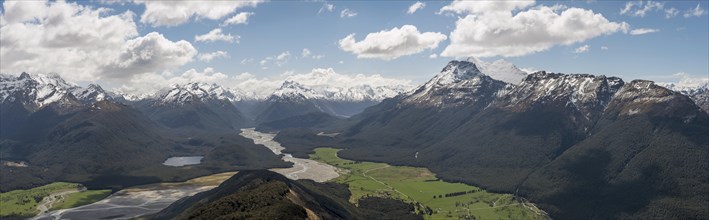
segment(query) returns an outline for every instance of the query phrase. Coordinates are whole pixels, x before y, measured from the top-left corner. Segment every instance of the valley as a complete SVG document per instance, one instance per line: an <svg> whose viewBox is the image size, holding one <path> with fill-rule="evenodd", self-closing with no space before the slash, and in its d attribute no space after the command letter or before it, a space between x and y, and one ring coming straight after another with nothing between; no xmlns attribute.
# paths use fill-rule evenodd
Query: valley
<svg viewBox="0 0 709 220"><path fill-rule="evenodd" d="M472 217L478 219L546 219L545 213L534 206L509 194L490 193L480 188L460 183L451 183L440 180L429 169L403 166L393 166L382 163L346 160L337 156L339 149L331 148L316 148L315 153L310 155L309 159L296 158L289 154L282 153L286 148L273 139L277 134L259 132L252 128L242 129L241 136L254 140L255 144L262 144L278 155L283 155L283 160L294 163L293 167L289 168L270 169L293 180L302 179L309 179L319 182L329 181L346 185L351 193L349 200L351 204L357 204L360 199L371 197L381 197L401 200L416 205L419 212L428 213L425 217L431 219L467 218Z"/></svg>
<svg viewBox="0 0 709 220"><path fill-rule="evenodd" d="M500 194L488 192L480 188L460 183L449 183L436 178L435 174L425 168L421 168L401 166L393 166L383 163L355 161L343 159L337 156L339 149L329 148L316 148L314 154L309 155L311 159L333 165L338 168L341 176L331 181L347 185L352 194L349 202L356 203L359 199L371 196L400 199L417 205L417 210L430 213L423 216L428 219L472 218L479 219L547 219L546 214L533 205L515 197L509 194Z"/></svg>
<svg viewBox="0 0 709 220"><path fill-rule="evenodd" d="M265 146L277 155L283 155L282 158L284 161L293 163L294 165L289 168L280 168L270 169L270 170L281 174L293 180L302 179L310 179L319 182L324 182L338 177L339 175L334 166L313 160L293 157L291 154L282 154L282 152L285 148L277 142L273 140L275 134L264 133L256 131L252 128L247 129L242 129L241 136L254 140L254 144L259 144Z"/></svg>

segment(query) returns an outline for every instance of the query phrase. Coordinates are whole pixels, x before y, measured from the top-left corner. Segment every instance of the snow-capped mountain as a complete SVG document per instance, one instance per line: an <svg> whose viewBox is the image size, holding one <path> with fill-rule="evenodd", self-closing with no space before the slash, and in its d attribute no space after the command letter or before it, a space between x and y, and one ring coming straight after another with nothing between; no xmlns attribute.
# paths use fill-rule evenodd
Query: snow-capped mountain
<svg viewBox="0 0 709 220"><path fill-rule="evenodd" d="M101 101L105 100L112 99L108 92L105 91L100 85L96 84L91 84L85 88L78 88L74 89L72 93L73 93L75 97L82 101L82 103L86 104L90 104Z"/></svg>
<svg viewBox="0 0 709 220"><path fill-rule="evenodd" d="M526 76L528 74L517 67L513 64L502 59L491 62L486 62L479 59L475 57L470 57L467 61L475 64L476 66L482 73L491 77L494 79L500 80L512 84L519 84Z"/></svg>
<svg viewBox="0 0 709 220"><path fill-rule="evenodd" d="M496 101L495 105L507 109L518 111L522 111L531 108L539 103L555 103L561 108L577 110L582 114L581 116L585 118L591 117L592 113L601 111L605 108L613 96L624 84L622 79L615 77L608 77L601 75L597 76L585 74L571 74L549 73L541 71L529 75L518 85L502 93L500 98Z"/></svg>
<svg viewBox="0 0 709 220"><path fill-rule="evenodd" d="M415 90L406 94L403 103L434 107L446 108L467 105L480 99L489 99L499 90L505 87L506 83L491 78L480 71L475 63L464 61L451 61L441 72L426 83Z"/></svg>
<svg viewBox="0 0 709 220"><path fill-rule="evenodd" d="M16 77L9 75L0 75L0 99L4 104L18 100L30 111L35 111L51 104L55 103L59 103L63 105L75 105L77 101L84 105L89 105L99 101L110 99L112 97L97 84L91 84L85 88L77 85L73 83L67 82L56 73L44 74L33 74L23 73Z"/></svg>
<svg viewBox="0 0 709 220"><path fill-rule="evenodd" d="M268 99L267 101L271 102L280 99L287 99L291 100L296 101L317 100L324 99L327 97L325 95L317 92L312 89L305 86L297 82L288 80L283 83L281 87L275 91L273 93Z"/></svg>
<svg viewBox="0 0 709 220"><path fill-rule="evenodd" d="M250 123L235 106L234 102L239 101L240 97L236 96L230 91L217 84L195 83L188 83L186 84L174 84L167 88L161 90L148 98L136 101L134 105L139 109L144 112L152 119L164 126L177 129L197 129L202 131L232 129L246 126Z"/></svg>
<svg viewBox="0 0 709 220"><path fill-rule="evenodd" d="M68 83L61 78L58 74L39 74L31 75L27 73L23 73L17 77L9 75L4 75L0 76L0 100L5 104L18 102L27 110L32 112L54 103L60 103L64 105L76 105L78 101L73 92L80 90L81 88L74 84Z"/></svg>
<svg viewBox="0 0 709 220"><path fill-rule="evenodd" d="M198 83L181 84L174 84L167 88L160 90L149 98L155 100L156 104L169 105L183 105L194 101L209 102L221 100L225 101L234 102L241 100L242 98L236 95L231 91L217 84Z"/></svg>

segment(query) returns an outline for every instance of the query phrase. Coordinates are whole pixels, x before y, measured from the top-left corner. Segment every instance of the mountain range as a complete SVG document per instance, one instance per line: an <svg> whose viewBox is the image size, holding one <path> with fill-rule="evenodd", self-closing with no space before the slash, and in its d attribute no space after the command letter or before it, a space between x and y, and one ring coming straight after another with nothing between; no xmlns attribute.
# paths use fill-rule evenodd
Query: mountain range
<svg viewBox="0 0 709 220"><path fill-rule="evenodd" d="M56 74L22 74L18 76L0 75L0 160L28 161L29 168L2 168L2 191L57 181L81 182L90 187L121 188L130 185L168 180L173 181L221 171L259 169L290 166L269 151L238 135L239 128L256 127L260 130L281 131L275 138L293 155L303 157L316 146L331 146L343 149L338 156L349 159L429 168L444 180L480 186L490 191L510 193L531 200L553 217L563 219L649 218L701 218L709 215L709 168L709 119L707 115L709 94L707 86L691 88L642 80L625 81L620 78L600 75L554 73L542 71L528 74L504 60L489 62L472 58L451 61L429 81L412 90L394 86L357 86L345 88L311 87L294 80L287 80L268 97L249 96L235 88L197 82L172 85L153 94L128 95L103 90L99 85L92 84L84 88L65 81ZM228 191L215 190L173 205L186 212L167 211L157 216L186 217L233 199L232 194L273 191L279 207L298 212L309 209L324 209L323 216L358 215L370 211L356 211L353 207L320 203L323 193L308 190L306 186L264 173L239 176ZM205 163L189 169L165 167L160 163L171 156L203 155ZM302 195L316 200L283 200L294 195ZM262 189L248 182L268 182L277 181ZM341 133L333 136L318 136L321 131ZM328 206L349 212L327 212Z"/></svg>
<svg viewBox="0 0 709 220"><path fill-rule="evenodd" d="M345 149L339 155L354 160L371 160L403 165L428 167L447 181L461 181L494 191L511 192L532 200L555 218L568 219L647 218L700 218L709 214L709 186L706 180L709 176L706 163L709 159L709 120L706 113L688 96L644 80L626 82L619 78L599 75L550 73L542 71L527 75L518 83L507 83L484 73L473 61L451 61L438 75L415 90L384 101L353 117L337 144Z"/></svg>

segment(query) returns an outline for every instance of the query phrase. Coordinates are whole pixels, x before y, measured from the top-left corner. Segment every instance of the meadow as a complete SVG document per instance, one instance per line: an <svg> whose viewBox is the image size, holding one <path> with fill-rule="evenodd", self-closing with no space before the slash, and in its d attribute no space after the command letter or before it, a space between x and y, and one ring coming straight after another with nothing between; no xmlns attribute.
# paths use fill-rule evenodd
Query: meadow
<svg viewBox="0 0 709 220"><path fill-rule="evenodd" d="M417 205L418 212L424 212L427 219L447 219L456 218L479 219L546 219L535 206L519 201L511 194L490 193L480 188L460 183L450 183L437 179L434 173L425 168L398 166L393 166L383 163L345 160L336 156L339 149L329 148L316 148L314 154L309 155L311 159L330 164L339 168L340 176L332 181L347 185L352 193L350 202L355 203L362 197L373 196L400 199Z"/></svg>
<svg viewBox="0 0 709 220"><path fill-rule="evenodd" d="M0 217L30 217L34 216L38 213L37 206L44 198L52 194L75 190L80 190L84 188L81 184L62 182L56 182L47 185L25 190L15 190L3 193L0 193ZM80 192L68 194L65 200L59 202L53 209L64 208L69 208L91 203L104 198L110 194L111 190L88 190Z"/></svg>

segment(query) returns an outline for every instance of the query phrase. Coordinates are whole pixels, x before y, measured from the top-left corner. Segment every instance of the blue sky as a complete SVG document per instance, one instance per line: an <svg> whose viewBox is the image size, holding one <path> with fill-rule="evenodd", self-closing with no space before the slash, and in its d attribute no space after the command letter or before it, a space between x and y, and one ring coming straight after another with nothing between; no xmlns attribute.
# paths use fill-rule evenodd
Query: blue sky
<svg viewBox="0 0 709 220"><path fill-rule="evenodd" d="M469 15L476 15L475 9L460 7L440 13L442 8L454 4L449 1L422 1L426 5L412 14L406 12L416 1L317 1L303 2L275 1L237 7L219 18L213 19L196 14L183 23L171 25L157 25L140 19L146 11L147 4L126 1L69 1L72 5L87 6L92 10L107 8L98 18L131 12L137 34L129 35L126 39L143 37L152 32L161 33L169 42L186 41L195 49L189 61L168 65L158 65L140 70L168 77L182 73L190 69L202 70L208 68L231 77L246 72L256 77L278 77L286 72L305 73L315 68L332 68L339 73L379 74L390 78L409 79L416 83L424 82L433 76L451 59L460 59L476 53L463 50L456 55L442 56L442 52L452 44L452 32L459 27L456 22ZM620 1L544 1L511 8L512 15L541 7L559 7L554 11L560 14L571 8L587 10L606 19L610 23L626 26L588 37L575 38L573 43L551 42L554 40L536 39L552 44L548 49L511 55L499 54L482 58L489 61L503 58L522 68L568 73L586 73L619 76L627 80L640 78L664 82L678 81L677 73L684 73L691 78L709 77L709 19L707 11L708 1L637 2L625 12L620 13L629 3ZM437 45L427 44L427 48L394 56L388 53L388 58L358 58L358 54L367 52L347 50L339 42L352 33L356 42L361 42L368 34L400 28L405 25L414 25L420 33L430 32L445 36L445 40L435 40ZM52 71L78 82L99 81L112 85L129 84L136 73L129 73L124 77L108 77L90 69L63 69L39 68L34 71ZM223 34L238 35L238 40L205 42L195 40L195 36L205 34L220 27ZM222 25L224 21L241 12L253 13L244 24ZM2 72L14 74L25 66L4 58ZM229 57L217 57L208 62L199 59L200 54L224 51ZM2 44L6 56L14 52L8 36ZM485 49L498 42L481 41L471 45ZM652 29L656 32L637 35L629 34L638 29ZM291 56L277 65L276 56L288 52ZM2 35L13 30L8 22L4 22ZM357 14L351 17L341 17L344 9ZM10 17L7 7L3 1L3 16ZM310 50L310 56L303 57L303 48ZM39 14L35 21L25 20L25 24L41 20ZM650 7L641 17L638 11ZM332 11L327 10L327 5L334 6ZM586 45L587 50L575 51ZM87 78L77 74L92 75ZM61 50L73 50L67 46ZM34 61L44 61L40 57ZM55 3L43 3L47 6ZM261 60L267 60L263 66Z"/></svg>

